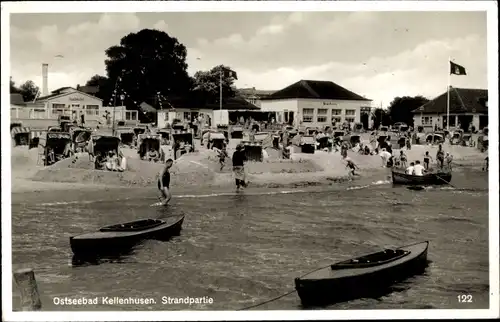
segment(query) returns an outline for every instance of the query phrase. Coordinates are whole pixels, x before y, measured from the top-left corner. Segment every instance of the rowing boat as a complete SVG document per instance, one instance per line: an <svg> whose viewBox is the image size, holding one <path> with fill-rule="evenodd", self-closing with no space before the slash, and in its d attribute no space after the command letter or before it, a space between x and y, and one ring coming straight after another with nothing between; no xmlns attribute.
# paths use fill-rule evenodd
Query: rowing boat
<svg viewBox="0 0 500 322"><path fill-rule="evenodd" d="M392 171L392 178L393 184L418 185L440 185L447 184L451 181L452 175L450 172L445 173L443 172L433 173L429 173L419 176L407 174L400 172Z"/></svg>
<svg viewBox="0 0 500 322"><path fill-rule="evenodd" d="M393 249L388 249L337 263L317 270L295 279L295 286L302 303L305 306L329 304L364 297L373 296L388 288L391 284L423 271L427 265L427 253L429 241L426 241Z"/></svg>
<svg viewBox="0 0 500 322"><path fill-rule="evenodd" d="M167 240L173 236L178 235L182 227L184 216L182 216L168 222L164 220L154 219L146 219L103 227L96 232L79 235L70 237L70 245L72 250L75 255L85 257L89 256L118 254L127 252L137 244L146 239Z"/></svg>

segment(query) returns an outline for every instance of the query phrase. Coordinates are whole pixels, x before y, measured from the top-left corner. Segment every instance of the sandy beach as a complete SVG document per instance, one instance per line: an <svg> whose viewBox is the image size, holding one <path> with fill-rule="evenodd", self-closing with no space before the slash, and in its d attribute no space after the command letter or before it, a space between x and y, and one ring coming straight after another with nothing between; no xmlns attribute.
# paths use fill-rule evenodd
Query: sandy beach
<svg viewBox="0 0 500 322"><path fill-rule="evenodd" d="M116 188L154 187L157 175L162 167L162 163L154 163L140 160L135 149L123 148L122 150L127 159L127 170L123 172L95 171L87 153L79 153L48 167L37 164L38 150L22 146L12 148L11 158L12 166L12 193L73 189L90 190ZM312 185L330 185L335 182L349 180L347 170L339 152L331 152L317 151L313 154L293 153L289 161L280 159L278 150L267 149L269 157L263 162L248 162L246 166L247 178L251 186L264 188L283 187L294 187ZM172 187L183 190L232 189L234 184L230 161L221 172L216 152L200 146L198 141L198 152L186 154L176 160L172 169ZM475 148L444 144L443 149L453 155L457 171L462 166L477 168L482 168L486 154L480 152ZM361 177L389 174L388 169L383 168L380 155L363 155L349 150L348 155L360 168L359 173ZM404 149L409 161L421 160L426 150L434 157L438 146L422 145L415 145L409 150ZM228 152L231 156L237 142L230 142ZM393 154L398 156L399 150L394 148Z"/></svg>

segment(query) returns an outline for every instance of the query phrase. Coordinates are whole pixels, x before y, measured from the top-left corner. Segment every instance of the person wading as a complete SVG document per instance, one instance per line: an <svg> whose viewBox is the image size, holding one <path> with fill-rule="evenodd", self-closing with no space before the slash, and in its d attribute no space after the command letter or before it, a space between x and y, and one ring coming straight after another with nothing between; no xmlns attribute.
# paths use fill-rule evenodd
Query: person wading
<svg viewBox="0 0 500 322"><path fill-rule="evenodd" d="M168 159L165 163L165 165L158 177L158 188L161 194L160 199L163 197L163 201L161 201L162 205L167 205L171 198L171 194L169 190L170 180L170 174L169 170L172 166L173 165L173 161L172 159Z"/></svg>
<svg viewBox="0 0 500 322"><path fill-rule="evenodd" d="M423 161L424 161L424 166L425 170L429 170L429 165L432 160L432 158L427 150L426 153L425 153Z"/></svg>
<svg viewBox="0 0 500 322"><path fill-rule="evenodd" d="M438 149L436 156L436 158L439 168L441 169L443 168L445 155L443 149L442 151L442 146L440 143Z"/></svg>
<svg viewBox="0 0 500 322"><path fill-rule="evenodd" d="M236 147L236 151L233 153L232 160L233 166L233 170L235 177L235 182L237 190L238 190L247 186L246 182L245 181L245 175L244 162L248 160L247 159L244 150L244 146L240 144Z"/></svg>
<svg viewBox="0 0 500 322"><path fill-rule="evenodd" d="M401 168L406 168L407 166L407 157L404 152L404 151L401 150L400 153L399 160L399 164Z"/></svg>

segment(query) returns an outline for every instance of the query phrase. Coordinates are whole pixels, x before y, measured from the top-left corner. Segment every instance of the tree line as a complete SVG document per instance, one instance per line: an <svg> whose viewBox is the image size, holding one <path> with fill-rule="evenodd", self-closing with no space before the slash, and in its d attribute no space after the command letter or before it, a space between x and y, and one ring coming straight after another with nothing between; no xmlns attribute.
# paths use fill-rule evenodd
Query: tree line
<svg viewBox="0 0 500 322"><path fill-rule="evenodd" d="M12 79L12 76L10 79L10 93L13 94L21 94L25 102L32 101L34 100L39 90L38 86L36 86L34 82L30 80L27 81L22 84L18 87Z"/></svg>
<svg viewBox="0 0 500 322"><path fill-rule="evenodd" d="M109 47L105 52L106 56L105 63L106 75L94 75L84 85L97 87L97 91L94 95L103 100L104 105L124 104L128 109L137 109L139 104L145 102L157 109L169 106L166 98L187 98L200 104L215 103L220 99L220 77L222 73L222 101L237 94L233 85L237 75L229 66L221 65L215 66L209 70L196 72L193 77L189 76L187 70L187 48L174 37L165 32L152 29L144 29L134 33L130 33L122 38L119 44ZM428 100L421 96L413 97L404 96L395 98L387 110L379 109L374 110L375 123L382 124L397 122L404 122L413 125L413 118L411 111L420 106ZM17 88L11 78L11 93L21 93L26 102L33 100L39 89L32 81L28 81Z"/></svg>

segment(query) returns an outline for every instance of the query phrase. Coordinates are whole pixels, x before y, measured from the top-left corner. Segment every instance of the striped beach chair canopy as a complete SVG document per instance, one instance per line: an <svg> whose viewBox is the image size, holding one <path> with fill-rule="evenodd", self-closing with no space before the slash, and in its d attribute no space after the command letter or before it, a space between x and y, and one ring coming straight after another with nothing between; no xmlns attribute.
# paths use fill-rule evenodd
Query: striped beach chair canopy
<svg viewBox="0 0 500 322"><path fill-rule="evenodd" d="M30 134L31 132L30 128L28 127L14 127L11 131L11 136L13 137L18 134L23 134L27 133Z"/></svg>

